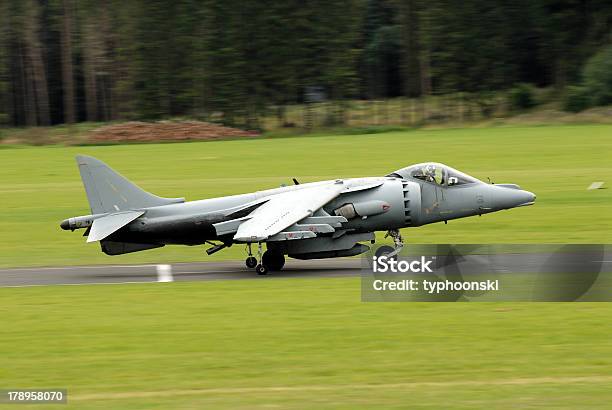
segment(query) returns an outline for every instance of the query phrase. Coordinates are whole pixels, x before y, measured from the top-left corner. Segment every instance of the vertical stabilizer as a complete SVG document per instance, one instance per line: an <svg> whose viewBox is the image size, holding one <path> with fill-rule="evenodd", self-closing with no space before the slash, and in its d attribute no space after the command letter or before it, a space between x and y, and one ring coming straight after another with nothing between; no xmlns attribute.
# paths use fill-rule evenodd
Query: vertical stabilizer
<svg viewBox="0 0 612 410"><path fill-rule="evenodd" d="M78 155L76 158L81 176L90 206L92 214L111 213L184 202L184 198L162 198L147 192L143 190L112 169L104 163L92 157L82 155Z"/></svg>

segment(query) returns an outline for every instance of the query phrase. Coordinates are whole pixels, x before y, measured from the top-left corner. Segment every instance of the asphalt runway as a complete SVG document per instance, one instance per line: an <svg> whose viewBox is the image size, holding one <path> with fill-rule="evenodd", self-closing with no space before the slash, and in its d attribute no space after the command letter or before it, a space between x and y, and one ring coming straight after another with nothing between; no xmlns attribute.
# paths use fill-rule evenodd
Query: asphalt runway
<svg viewBox="0 0 612 410"><path fill-rule="evenodd" d="M97 266L80 266L0 269L0 287L15 287L57 285L102 284L137 283L157 282L161 279L157 269L158 265L101 265ZM171 264L172 281L199 281L222 280L257 279L300 277L331 277L354 276L360 275L361 259L339 258L341 259L317 260L305 261L288 259L282 271L271 273L265 276L258 276L253 269L247 268L243 261L209 262L195 263L183 263Z"/></svg>
<svg viewBox="0 0 612 410"><path fill-rule="evenodd" d="M170 265L171 276L164 273L163 265L107 265L0 269L0 287L13 287L61 285L145 283L149 282L184 281L239 280L243 279L262 280L278 278L335 277L360 276L362 265L362 258L342 258L304 261L287 258L284 269L279 272L272 272L265 276L258 276L253 269L247 268L242 261L205 262L197 263L178 263ZM484 272L498 273L543 272L580 272L585 273L612 272L612 246L595 245L595 248L587 248L577 251L561 252L555 251L545 252L491 254L478 254L458 256L437 256L434 269L441 273L459 273L466 274Z"/></svg>

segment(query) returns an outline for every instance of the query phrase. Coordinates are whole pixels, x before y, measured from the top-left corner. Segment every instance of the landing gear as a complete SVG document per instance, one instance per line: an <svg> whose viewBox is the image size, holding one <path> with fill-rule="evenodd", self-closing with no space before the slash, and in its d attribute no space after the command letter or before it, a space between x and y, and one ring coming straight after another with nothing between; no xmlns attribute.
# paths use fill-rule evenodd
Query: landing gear
<svg viewBox="0 0 612 410"><path fill-rule="evenodd" d="M385 256L390 257L387 255L389 255L394 252L394 248L390 246L386 246L386 245L378 248L375 252L375 256L378 257Z"/></svg>
<svg viewBox="0 0 612 410"><path fill-rule="evenodd" d="M251 243L247 243L247 248L248 256L246 259L245 264L248 268L252 269L256 267L258 263L257 262L257 258L253 257Z"/></svg>
<svg viewBox="0 0 612 410"><path fill-rule="evenodd" d="M256 267L256 273L259 275L265 275L268 273L268 269L265 265L261 264L258 264Z"/></svg>
<svg viewBox="0 0 612 410"><path fill-rule="evenodd" d="M397 255L402 249L404 245L403 239L398 229L392 229L394 230L389 230L385 237L391 236L394 242L394 249L392 253L387 254L387 257L393 257Z"/></svg>
<svg viewBox="0 0 612 410"><path fill-rule="evenodd" d="M250 256L246 259L245 263L247 267L251 269L256 267L257 265L257 260L255 257L251 256Z"/></svg>
<svg viewBox="0 0 612 410"><path fill-rule="evenodd" d="M283 253L270 249L263 253L262 244L258 242L258 248L257 257L253 256L251 243L247 243L248 256L245 262L246 266L251 269L254 267L258 275L265 275L270 271L280 271L283 267L285 263L285 259Z"/></svg>
<svg viewBox="0 0 612 410"><path fill-rule="evenodd" d="M259 242L258 245L257 260L262 262L256 265L255 269L257 274L260 275L266 275L268 272L268 267L263 263L262 253L263 251L261 242ZM250 250L250 243L249 245L249 252Z"/></svg>
<svg viewBox="0 0 612 410"><path fill-rule="evenodd" d="M285 263L285 259L282 253L272 250L268 249L263 255L262 262L263 265L269 268L270 271L281 271Z"/></svg>

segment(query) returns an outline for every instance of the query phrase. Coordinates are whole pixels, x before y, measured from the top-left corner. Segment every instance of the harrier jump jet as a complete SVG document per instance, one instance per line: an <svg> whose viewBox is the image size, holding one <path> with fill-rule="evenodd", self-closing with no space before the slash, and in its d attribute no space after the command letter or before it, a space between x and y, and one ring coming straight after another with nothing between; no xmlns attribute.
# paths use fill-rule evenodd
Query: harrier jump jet
<svg viewBox="0 0 612 410"><path fill-rule="evenodd" d="M64 230L86 229L87 242L100 241L103 253L115 255L161 247L168 244L193 245L209 244L208 255L236 244L246 244L248 254L246 265L261 275L282 269L286 256L299 259L331 258L358 255L370 249L360 242L375 242L375 231L385 231L394 240L394 249L388 255L397 254L403 246L399 228L413 227L534 204L536 196L514 184L488 184L443 164L423 163L400 169L385 176L333 180L300 184L294 179L294 185L244 194L186 202L183 198L162 198L143 190L95 158L81 155L76 157L92 214L65 219L60 226ZM254 244L256 248L255 256L252 251Z"/></svg>

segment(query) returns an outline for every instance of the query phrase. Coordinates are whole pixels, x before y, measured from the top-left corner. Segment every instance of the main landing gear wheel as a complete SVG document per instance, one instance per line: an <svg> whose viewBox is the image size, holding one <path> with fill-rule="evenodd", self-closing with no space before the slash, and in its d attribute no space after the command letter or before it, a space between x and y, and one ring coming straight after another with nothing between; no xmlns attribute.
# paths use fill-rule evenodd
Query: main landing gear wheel
<svg viewBox="0 0 612 410"><path fill-rule="evenodd" d="M268 269L265 265L261 264L258 264L255 269L256 269L256 273L259 275L265 275L268 273Z"/></svg>
<svg viewBox="0 0 612 410"><path fill-rule="evenodd" d="M271 271L279 271L283 268L285 263L285 259L283 254L277 251L267 250L263 255L262 260L262 264L267 267Z"/></svg>
<svg viewBox="0 0 612 410"><path fill-rule="evenodd" d="M391 254L395 250L393 247L384 245L378 248L375 252L375 256L378 257L385 256ZM390 257L393 258L393 257L394 256Z"/></svg>
<svg viewBox="0 0 612 410"><path fill-rule="evenodd" d="M257 265L257 260L254 256L250 256L246 259L245 263L247 267L251 269L256 267Z"/></svg>

